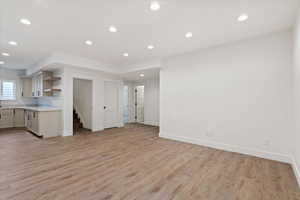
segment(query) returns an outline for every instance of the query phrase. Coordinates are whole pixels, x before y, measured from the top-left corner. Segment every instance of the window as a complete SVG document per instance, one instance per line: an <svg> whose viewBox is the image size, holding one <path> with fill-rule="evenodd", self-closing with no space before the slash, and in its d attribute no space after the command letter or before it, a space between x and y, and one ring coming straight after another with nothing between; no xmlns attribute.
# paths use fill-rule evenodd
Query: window
<svg viewBox="0 0 300 200"><path fill-rule="evenodd" d="M16 85L15 81L9 80L0 80L0 100L16 100Z"/></svg>

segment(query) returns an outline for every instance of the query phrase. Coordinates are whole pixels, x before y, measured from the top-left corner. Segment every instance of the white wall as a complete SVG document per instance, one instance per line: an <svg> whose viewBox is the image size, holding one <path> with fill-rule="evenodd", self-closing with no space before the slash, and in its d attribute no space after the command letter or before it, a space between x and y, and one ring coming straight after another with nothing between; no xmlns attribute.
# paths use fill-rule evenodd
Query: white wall
<svg viewBox="0 0 300 200"><path fill-rule="evenodd" d="M11 80L15 80L16 82L16 100L14 101L3 101L0 103L4 106L5 105L22 105L27 104L25 105L35 104L37 103L36 99L30 98L26 98L21 96L22 81L21 80L20 76L24 76L25 74L25 70L14 70L3 68L0 67L0 79Z"/></svg>
<svg viewBox="0 0 300 200"><path fill-rule="evenodd" d="M294 55L293 76L293 82L294 106L293 111L294 109L294 117L295 129L293 137L294 145L295 148L293 153L294 157L294 167L295 173L297 176L298 182L300 186L300 13L295 27L294 36L294 45L295 43L294 50Z"/></svg>
<svg viewBox="0 0 300 200"><path fill-rule="evenodd" d="M88 129L92 129L92 114L91 116L92 110L92 81L90 80L78 79L74 79L73 88L73 103L80 118L83 124L83 127Z"/></svg>
<svg viewBox="0 0 300 200"><path fill-rule="evenodd" d="M161 107L160 136L210 146L217 148L265 157L276 160L289 161L289 156L291 152L292 110L292 32L282 32L232 44L208 49L167 59L163 64L160 76L160 99Z"/></svg>

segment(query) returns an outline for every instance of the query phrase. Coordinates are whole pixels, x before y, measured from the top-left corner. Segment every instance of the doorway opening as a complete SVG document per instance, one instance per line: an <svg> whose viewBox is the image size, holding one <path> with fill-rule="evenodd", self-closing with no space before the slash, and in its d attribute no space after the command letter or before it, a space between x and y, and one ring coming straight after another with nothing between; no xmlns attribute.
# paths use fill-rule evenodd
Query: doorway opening
<svg viewBox="0 0 300 200"><path fill-rule="evenodd" d="M135 87L135 121L138 123L144 123L144 85L140 85Z"/></svg>
<svg viewBox="0 0 300 200"><path fill-rule="evenodd" d="M73 81L73 133L75 134L80 132L91 131L92 129L92 80L74 78Z"/></svg>
<svg viewBox="0 0 300 200"><path fill-rule="evenodd" d="M129 88L126 84L123 89L123 120L124 124L129 122Z"/></svg>

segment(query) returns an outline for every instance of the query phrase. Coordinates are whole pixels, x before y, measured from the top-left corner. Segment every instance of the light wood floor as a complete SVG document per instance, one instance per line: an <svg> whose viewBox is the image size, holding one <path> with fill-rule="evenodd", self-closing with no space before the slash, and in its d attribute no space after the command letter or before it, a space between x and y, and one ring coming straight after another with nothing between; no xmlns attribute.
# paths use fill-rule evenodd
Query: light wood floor
<svg viewBox="0 0 300 200"><path fill-rule="evenodd" d="M35 200L39 199L56 200L117 200L121 199L132 200L226 200L291 200L300 199L300 191L296 184L295 178L290 166L286 164L219 150L158 138L158 128L139 125L129 125L124 128L107 130L99 133L83 133L74 137L56 138L42 140L22 130L8 130L0 131L0 200Z"/></svg>

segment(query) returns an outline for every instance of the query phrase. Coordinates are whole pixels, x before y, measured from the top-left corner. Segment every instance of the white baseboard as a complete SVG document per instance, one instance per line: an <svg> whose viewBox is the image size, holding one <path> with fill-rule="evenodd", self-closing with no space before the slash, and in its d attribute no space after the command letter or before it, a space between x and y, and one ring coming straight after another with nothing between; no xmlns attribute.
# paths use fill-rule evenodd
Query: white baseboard
<svg viewBox="0 0 300 200"><path fill-rule="evenodd" d="M265 151L241 147L217 142L191 138L179 136L169 135L165 133L160 132L159 137L167 139L179 141L209 147L221 150L238 153L257 157L272 160L286 163L291 164L292 167L299 187L300 187L300 169L298 165L294 156Z"/></svg>
<svg viewBox="0 0 300 200"><path fill-rule="evenodd" d="M160 125L156 122L145 121L144 123L143 121L143 124L153 126L158 126Z"/></svg>
<svg viewBox="0 0 300 200"><path fill-rule="evenodd" d="M191 138L179 136L169 135L165 133L160 132L158 137L174 140L190 143L204 146L222 150L244 154L258 157L277 161L291 164L292 163L293 163L291 156L277 153L270 152L259 150L241 147L228 144L220 143L217 142Z"/></svg>
<svg viewBox="0 0 300 200"><path fill-rule="evenodd" d="M292 160L292 166L294 173L296 177L297 182L300 188L300 170L297 163L296 159L293 157Z"/></svg>
<svg viewBox="0 0 300 200"><path fill-rule="evenodd" d="M95 128L91 129L92 132L96 132L103 131L105 129L103 128Z"/></svg>
<svg viewBox="0 0 300 200"><path fill-rule="evenodd" d="M72 132L68 130L64 130L62 136L64 137L73 136L73 130Z"/></svg>

